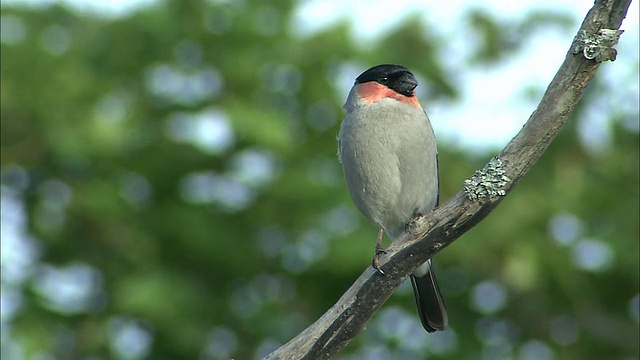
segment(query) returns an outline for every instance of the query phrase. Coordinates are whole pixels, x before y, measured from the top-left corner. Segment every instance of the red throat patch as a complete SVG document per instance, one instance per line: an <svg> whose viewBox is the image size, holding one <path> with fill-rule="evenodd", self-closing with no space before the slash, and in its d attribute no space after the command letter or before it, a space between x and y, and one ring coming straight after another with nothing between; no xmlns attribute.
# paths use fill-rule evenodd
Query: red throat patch
<svg viewBox="0 0 640 360"><path fill-rule="evenodd" d="M368 82L356 85L356 90L358 95L365 103L372 104L377 102L385 98L391 98L414 107L422 108L416 96L407 97L392 90L385 86L374 81Z"/></svg>

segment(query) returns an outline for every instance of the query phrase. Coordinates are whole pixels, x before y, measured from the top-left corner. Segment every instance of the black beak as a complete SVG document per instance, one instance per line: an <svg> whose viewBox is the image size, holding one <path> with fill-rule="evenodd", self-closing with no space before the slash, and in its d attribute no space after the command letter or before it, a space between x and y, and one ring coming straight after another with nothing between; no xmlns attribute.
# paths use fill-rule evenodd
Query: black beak
<svg viewBox="0 0 640 360"><path fill-rule="evenodd" d="M418 83L414 76L410 73L403 74L398 80L396 87L394 90L399 93L408 97L414 96L414 89L417 87Z"/></svg>

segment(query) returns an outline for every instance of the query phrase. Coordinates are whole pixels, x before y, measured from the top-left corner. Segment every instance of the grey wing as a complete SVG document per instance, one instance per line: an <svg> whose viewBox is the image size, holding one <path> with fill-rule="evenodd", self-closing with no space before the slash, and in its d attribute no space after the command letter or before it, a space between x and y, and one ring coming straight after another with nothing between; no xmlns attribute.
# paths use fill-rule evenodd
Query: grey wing
<svg viewBox="0 0 640 360"><path fill-rule="evenodd" d="M339 162L342 163L341 152L341 147L340 134L339 132L336 136L337 144L337 154Z"/></svg>
<svg viewBox="0 0 640 360"><path fill-rule="evenodd" d="M440 191L439 170L439 156L437 152L436 155L436 177L437 189L436 202L435 207L439 207Z"/></svg>

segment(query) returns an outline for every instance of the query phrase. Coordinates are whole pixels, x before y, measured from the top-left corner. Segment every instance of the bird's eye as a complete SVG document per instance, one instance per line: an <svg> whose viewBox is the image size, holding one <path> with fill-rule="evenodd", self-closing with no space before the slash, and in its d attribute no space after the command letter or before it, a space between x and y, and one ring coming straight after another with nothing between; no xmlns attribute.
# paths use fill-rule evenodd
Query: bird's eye
<svg viewBox="0 0 640 360"><path fill-rule="evenodd" d="M378 81L382 84L384 84L388 83L389 79L388 77L380 77Z"/></svg>

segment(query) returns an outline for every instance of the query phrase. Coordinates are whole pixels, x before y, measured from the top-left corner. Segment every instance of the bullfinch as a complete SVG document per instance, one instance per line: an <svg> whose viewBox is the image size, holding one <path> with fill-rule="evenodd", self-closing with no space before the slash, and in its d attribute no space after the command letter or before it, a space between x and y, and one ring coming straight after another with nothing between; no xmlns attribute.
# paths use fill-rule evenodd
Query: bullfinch
<svg viewBox="0 0 640 360"><path fill-rule="evenodd" d="M427 213L439 204L438 154L435 136L429 119L419 102L414 91L418 84L416 78L407 68L397 65L383 64L368 69L357 77L344 106L346 116L341 125L338 137L339 156L350 195L358 210L371 222L379 228L374 259L371 264L378 269L378 259L383 252L382 238L385 231L393 240L405 231L408 222L418 215ZM448 322L446 307L430 259L414 271L410 276L422 325L429 332L444 330Z"/></svg>

